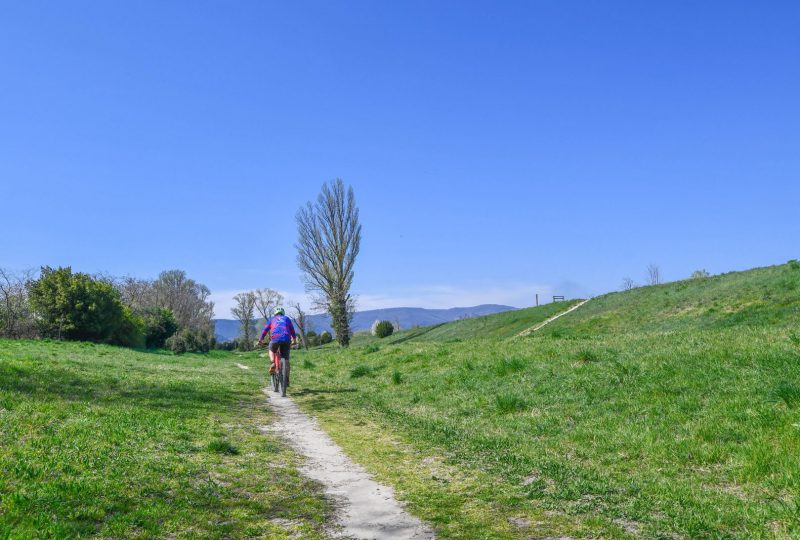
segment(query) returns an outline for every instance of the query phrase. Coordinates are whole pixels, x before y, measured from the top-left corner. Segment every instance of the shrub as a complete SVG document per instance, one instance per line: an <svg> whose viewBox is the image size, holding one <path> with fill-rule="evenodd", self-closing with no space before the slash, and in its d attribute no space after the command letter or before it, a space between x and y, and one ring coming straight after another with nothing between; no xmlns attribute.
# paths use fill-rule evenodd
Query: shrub
<svg viewBox="0 0 800 540"><path fill-rule="evenodd" d="M694 271L691 275L691 279L702 279L710 276L709 272L704 269Z"/></svg>
<svg viewBox="0 0 800 540"><path fill-rule="evenodd" d="M205 353L210 350L212 343L211 336L206 332L188 329L182 329L166 340L166 347L176 354L182 354L188 352L194 352Z"/></svg>
<svg viewBox="0 0 800 540"><path fill-rule="evenodd" d="M110 283L96 279L86 273L73 273L70 267L57 268L42 267L40 278L28 283L29 302L36 317L41 337L102 342L110 342L128 338L138 324L124 308L118 292ZM115 332L121 332L120 336L115 336Z"/></svg>
<svg viewBox="0 0 800 540"><path fill-rule="evenodd" d="M787 262L791 270L800 270L800 261L796 260L791 260Z"/></svg>
<svg viewBox="0 0 800 540"><path fill-rule="evenodd" d="M377 352L380 350L380 347L376 344L373 343L365 347L364 352L365 354L369 354Z"/></svg>
<svg viewBox="0 0 800 540"><path fill-rule="evenodd" d="M389 337L394 331L394 327L390 321L382 320L376 320L372 325L371 330L371 334L379 338Z"/></svg>
<svg viewBox="0 0 800 540"><path fill-rule="evenodd" d="M402 375L398 370L394 370L392 374L392 380L393 384L397 385L401 384L402 380Z"/></svg>
<svg viewBox="0 0 800 540"><path fill-rule="evenodd" d="M146 348L164 348L167 339L173 335L178 329L178 325L171 310L166 308L151 308L144 313L145 332Z"/></svg>
<svg viewBox="0 0 800 540"><path fill-rule="evenodd" d="M127 306L123 306L123 316L119 326L114 332L110 340L111 343L118 345L135 348L143 348L146 344L145 332L146 328L145 320L141 316L134 314Z"/></svg>
<svg viewBox="0 0 800 540"><path fill-rule="evenodd" d="M321 345L330 343L334 340L333 339L331 335L328 331L324 331L320 334L319 339L320 346Z"/></svg>

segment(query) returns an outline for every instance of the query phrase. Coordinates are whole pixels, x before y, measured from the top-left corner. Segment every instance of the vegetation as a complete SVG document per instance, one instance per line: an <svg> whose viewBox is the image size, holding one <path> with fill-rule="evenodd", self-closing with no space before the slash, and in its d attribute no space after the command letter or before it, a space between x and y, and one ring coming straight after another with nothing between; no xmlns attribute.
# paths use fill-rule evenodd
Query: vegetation
<svg viewBox="0 0 800 540"><path fill-rule="evenodd" d="M352 187L346 189L341 178L329 184L324 184L315 204L309 203L298 211L296 219L298 225L297 262L303 274L307 291L318 294L317 304L330 314L337 341L342 346L349 346L351 334L350 325L354 308L354 300L350 293L354 272L354 263L360 249L361 229L359 214Z"/></svg>
<svg viewBox="0 0 800 540"><path fill-rule="evenodd" d="M393 324L389 321L384 320L382 321L376 321L372 326L371 330L371 334L376 337L381 339L392 335L394 328Z"/></svg>
<svg viewBox="0 0 800 540"><path fill-rule="evenodd" d="M526 338L501 339L484 333L477 339L448 342L446 328L471 322L460 321L435 328L444 339L433 341L433 329L375 349L367 338L349 352L323 348L299 353L316 367L297 371L293 382L300 405L314 413L339 444L397 490L412 511L434 524L441 538L515 538L556 536L623 538L787 538L800 536L800 476L798 415L800 401L800 289L794 286L800 274L791 264L631 290L600 297Z"/></svg>
<svg viewBox="0 0 800 540"><path fill-rule="evenodd" d="M260 389L262 380L230 363L230 352L176 357L167 353L147 353L91 343L0 340L0 538L325 538L323 527L332 509L317 485L298 474L298 458L274 435L260 428L272 422Z"/></svg>
<svg viewBox="0 0 800 540"><path fill-rule="evenodd" d="M102 342L112 342L130 346L140 346L144 344L144 321L133 313L122 304L118 291L109 283L95 278L85 273L73 273L69 267L55 269L43 267L39 278L27 283L29 304L41 336L62 339Z"/></svg>

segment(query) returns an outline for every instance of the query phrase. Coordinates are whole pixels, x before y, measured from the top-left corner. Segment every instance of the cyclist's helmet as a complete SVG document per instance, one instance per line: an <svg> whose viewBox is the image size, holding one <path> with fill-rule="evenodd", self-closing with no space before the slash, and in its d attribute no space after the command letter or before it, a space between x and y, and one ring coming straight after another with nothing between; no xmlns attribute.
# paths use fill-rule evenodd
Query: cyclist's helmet
<svg viewBox="0 0 800 540"><path fill-rule="evenodd" d="M285 315L285 311L283 307L279 306L275 308L273 312L273 315Z"/></svg>

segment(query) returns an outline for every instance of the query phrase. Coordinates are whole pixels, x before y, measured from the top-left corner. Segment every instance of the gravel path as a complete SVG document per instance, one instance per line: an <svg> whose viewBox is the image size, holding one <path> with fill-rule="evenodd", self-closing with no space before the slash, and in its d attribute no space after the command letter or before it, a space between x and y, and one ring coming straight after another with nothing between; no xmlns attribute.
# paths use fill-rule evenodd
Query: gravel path
<svg viewBox="0 0 800 540"><path fill-rule="evenodd" d="M406 512L394 497L392 488L375 482L364 468L350 460L344 453L320 428L315 420L301 411L293 401L265 389L265 393L277 417L273 425L260 428L281 434L298 452L306 457L305 463L301 470L306 476L323 484L327 494L336 500L339 519L337 525L341 526L341 531L334 531L334 537L376 540L425 540L434 538L433 532L419 520Z"/></svg>

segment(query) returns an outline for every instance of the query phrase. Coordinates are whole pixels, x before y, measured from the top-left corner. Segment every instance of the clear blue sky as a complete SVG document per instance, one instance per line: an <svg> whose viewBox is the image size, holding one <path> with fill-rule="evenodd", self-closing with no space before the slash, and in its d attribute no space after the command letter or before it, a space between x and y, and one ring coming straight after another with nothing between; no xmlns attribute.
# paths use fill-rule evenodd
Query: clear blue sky
<svg viewBox="0 0 800 540"><path fill-rule="evenodd" d="M714 273L776 263L800 256L800 3L794 2L273 2L60 2L12 1L0 5L0 266L18 270L43 265L72 265L75 270L153 277L162 269L181 268L213 290L223 317L231 291L268 286L296 295L302 291L293 249L296 208L316 196L322 182L339 176L354 187L361 210L363 242L354 288L363 308L414 305L436 307L491 302L530 305L535 292L586 295L617 289L625 275L642 282L647 263L658 262L666 279L681 279L699 267Z"/></svg>

